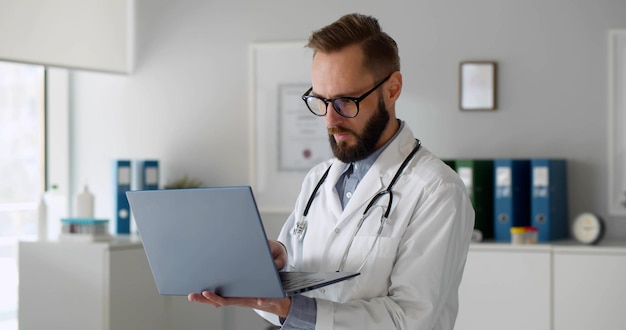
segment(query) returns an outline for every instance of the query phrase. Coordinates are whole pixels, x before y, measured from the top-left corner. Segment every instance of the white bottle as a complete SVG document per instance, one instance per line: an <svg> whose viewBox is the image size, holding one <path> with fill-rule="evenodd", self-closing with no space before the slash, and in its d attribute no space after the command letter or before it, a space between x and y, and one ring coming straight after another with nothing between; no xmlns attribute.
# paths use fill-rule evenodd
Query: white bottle
<svg viewBox="0 0 626 330"><path fill-rule="evenodd" d="M45 197L45 194L43 194L39 201L38 208L38 220L37 233L39 241L47 241L48 224L47 226L48 219L47 214L47 209Z"/></svg>
<svg viewBox="0 0 626 330"><path fill-rule="evenodd" d="M94 218L94 197L88 189L86 184L83 191L76 196L76 210L75 217L80 218Z"/></svg>
<svg viewBox="0 0 626 330"><path fill-rule="evenodd" d="M61 233L61 219L69 216L67 198L65 194L58 189L58 186L53 184L50 189L46 192L44 197L46 210L46 217L47 219L46 224L47 230L46 237L55 237Z"/></svg>

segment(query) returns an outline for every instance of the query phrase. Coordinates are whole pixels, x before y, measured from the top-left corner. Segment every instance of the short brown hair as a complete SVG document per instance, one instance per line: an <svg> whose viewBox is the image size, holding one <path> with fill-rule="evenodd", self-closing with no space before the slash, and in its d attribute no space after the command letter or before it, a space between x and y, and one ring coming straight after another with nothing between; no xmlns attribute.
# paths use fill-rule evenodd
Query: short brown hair
<svg viewBox="0 0 626 330"><path fill-rule="evenodd" d="M333 23L318 30L312 33L306 46L314 50L314 55L318 52L328 53L340 50L348 46L357 44L361 46L365 59L364 65L370 68L376 79L381 79L393 72L400 70L400 62L397 44L387 33L383 32L376 18L360 14L354 13L343 16Z"/></svg>

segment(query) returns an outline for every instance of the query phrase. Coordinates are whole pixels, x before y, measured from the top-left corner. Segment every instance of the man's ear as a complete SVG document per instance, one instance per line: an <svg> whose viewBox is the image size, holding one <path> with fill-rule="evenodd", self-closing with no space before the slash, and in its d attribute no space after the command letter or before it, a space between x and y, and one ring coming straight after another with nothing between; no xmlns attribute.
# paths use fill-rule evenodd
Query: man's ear
<svg viewBox="0 0 626 330"><path fill-rule="evenodd" d="M387 87L385 90L385 96L391 101L395 102L399 97L401 93L402 87L402 75L398 70L392 74L387 82Z"/></svg>

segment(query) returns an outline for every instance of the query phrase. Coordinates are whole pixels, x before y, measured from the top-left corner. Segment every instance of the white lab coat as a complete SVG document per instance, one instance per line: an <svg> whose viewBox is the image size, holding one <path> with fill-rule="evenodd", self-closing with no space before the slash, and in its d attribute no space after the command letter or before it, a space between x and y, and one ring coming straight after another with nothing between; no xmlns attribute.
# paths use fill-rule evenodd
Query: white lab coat
<svg viewBox="0 0 626 330"><path fill-rule="evenodd" d="M393 201L389 219L359 275L352 279L304 294L317 299L316 329L447 329L453 329L458 309L458 292L474 224L474 212L462 182L454 171L422 147L412 159L393 188ZM405 124L400 133L382 153L359 184L344 211L341 206L335 187L343 165L339 160L332 160L314 167L306 176L294 210L284 225L278 239L286 246L289 257L288 271L336 271L350 239L365 208L376 192L386 189L400 165L416 144L413 134ZM374 241L379 227L383 207L376 207L372 214L366 219L351 245L344 271L358 271ZM308 216L308 228L303 243L292 232L295 223L302 215L310 194L328 166L335 162L312 204ZM387 205L387 197L383 197L377 205Z"/></svg>

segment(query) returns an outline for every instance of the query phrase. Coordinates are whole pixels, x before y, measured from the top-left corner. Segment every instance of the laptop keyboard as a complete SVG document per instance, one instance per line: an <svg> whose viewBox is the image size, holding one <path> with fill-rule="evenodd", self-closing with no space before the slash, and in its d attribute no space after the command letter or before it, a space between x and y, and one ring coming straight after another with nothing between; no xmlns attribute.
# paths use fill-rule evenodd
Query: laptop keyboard
<svg viewBox="0 0 626 330"><path fill-rule="evenodd" d="M284 290L287 291L293 290L294 288L298 288L311 286L319 283L324 282L324 278L317 277L313 274L297 273L280 273L281 280Z"/></svg>

